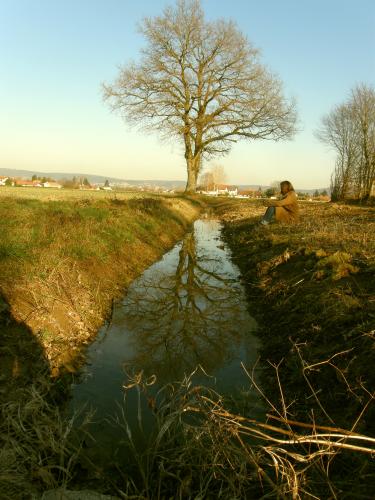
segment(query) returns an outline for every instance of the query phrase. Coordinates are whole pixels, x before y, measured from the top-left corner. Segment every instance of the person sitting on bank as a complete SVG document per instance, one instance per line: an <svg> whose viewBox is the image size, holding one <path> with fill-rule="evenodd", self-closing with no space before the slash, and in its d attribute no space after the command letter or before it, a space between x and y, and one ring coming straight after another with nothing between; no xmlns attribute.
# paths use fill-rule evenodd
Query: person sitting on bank
<svg viewBox="0 0 375 500"><path fill-rule="evenodd" d="M272 220L289 223L293 223L298 221L298 207L297 196L292 185L289 181L284 181L280 183L280 188L282 197L278 200L268 200L264 203L268 207L260 223L267 226Z"/></svg>

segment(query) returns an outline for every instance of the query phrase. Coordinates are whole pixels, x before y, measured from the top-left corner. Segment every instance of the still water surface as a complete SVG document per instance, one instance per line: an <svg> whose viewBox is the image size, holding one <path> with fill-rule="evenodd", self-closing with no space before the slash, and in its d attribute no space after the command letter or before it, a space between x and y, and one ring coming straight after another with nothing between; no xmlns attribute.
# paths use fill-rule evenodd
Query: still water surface
<svg viewBox="0 0 375 500"><path fill-rule="evenodd" d="M202 377L205 383L221 393L233 396L244 394L251 399L254 406L254 416L262 411L258 398L249 390L250 382L241 367L241 361L248 367L252 367L257 359L257 340L254 334L256 322L248 313L244 290L240 282L239 270L231 261L230 252L221 239L219 222L207 219L196 221L192 229L176 246L132 283L125 297L116 304L110 325L102 328L97 338L87 350L87 361L78 384L74 385L71 407L76 410L84 405L95 409L95 425L92 431L97 441L106 447L115 447L119 436L104 419L117 413L123 408L124 391L123 386L127 381L127 372L136 373L142 370L145 376L156 375L154 390L167 383L181 380L199 365L213 378ZM130 423L136 421L137 401L135 394L127 397L126 416Z"/></svg>

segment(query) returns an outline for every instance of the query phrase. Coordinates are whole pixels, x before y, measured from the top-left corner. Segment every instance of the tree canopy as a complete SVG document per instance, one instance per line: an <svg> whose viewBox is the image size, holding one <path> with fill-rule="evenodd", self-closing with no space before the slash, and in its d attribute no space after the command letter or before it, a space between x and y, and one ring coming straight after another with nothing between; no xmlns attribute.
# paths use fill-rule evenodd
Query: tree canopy
<svg viewBox="0 0 375 500"><path fill-rule="evenodd" d="M295 130L296 113L293 103L284 98L281 81L259 62L259 52L239 30L234 22L226 20L206 21L199 0L178 0L175 6L167 7L161 16L143 19L140 29L146 41L140 60L123 66L113 84L104 84L104 96L112 109L119 112L127 122L135 123L147 130L157 131L162 138L178 138L183 146L188 175L187 192L194 192L203 159L228 153L234 143L241 139L270 139L277 140L290 138Z"/></svg>

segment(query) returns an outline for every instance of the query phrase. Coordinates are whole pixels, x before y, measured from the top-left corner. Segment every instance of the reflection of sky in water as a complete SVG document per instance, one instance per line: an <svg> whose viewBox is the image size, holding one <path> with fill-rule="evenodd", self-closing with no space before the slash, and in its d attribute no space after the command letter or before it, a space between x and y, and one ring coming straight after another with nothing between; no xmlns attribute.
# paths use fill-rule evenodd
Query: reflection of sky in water
<svg viewBox="0 0 375 500"><path fill-rule="evenodd" d="M110 327L102 329L97 339L88 349L88 362L84 370L82 382L74 388L72 405L76 408L85 402L97 409L97 417L114 414L123 397L123 385L126 380L124 370L134 373L143 370L146 376L156 375L159 385L179 380L186 374L190 374L199 363L213 377L212 382L218 391L232 394L234 390L248 389L249 382L240 366L242 360L246 366L253 366L257 357L256 339L252 334L256 324L247 312L244 291L240 285L238 269L231 262L229 252L220 239L220 226L218 222L210 220L195 221L194 230L161 259L147 270L131 285L125 298L117 304ZM128 405L136 404L130 400Z"/></svg>

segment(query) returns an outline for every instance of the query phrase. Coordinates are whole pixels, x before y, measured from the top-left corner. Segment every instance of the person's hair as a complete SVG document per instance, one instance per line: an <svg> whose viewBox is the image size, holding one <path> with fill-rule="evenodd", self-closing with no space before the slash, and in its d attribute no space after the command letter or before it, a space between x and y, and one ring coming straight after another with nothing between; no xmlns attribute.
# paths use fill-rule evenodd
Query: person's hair
<svg viewBox="0 0 375 500"><path fill-rule="evenodd" d="M282 181L280 184L280 186L281 190L283 186L286 186L287 188L288 193L290 191L294 191L294 188L292 184L290 183L292 182L286 181Z"/></svg>

